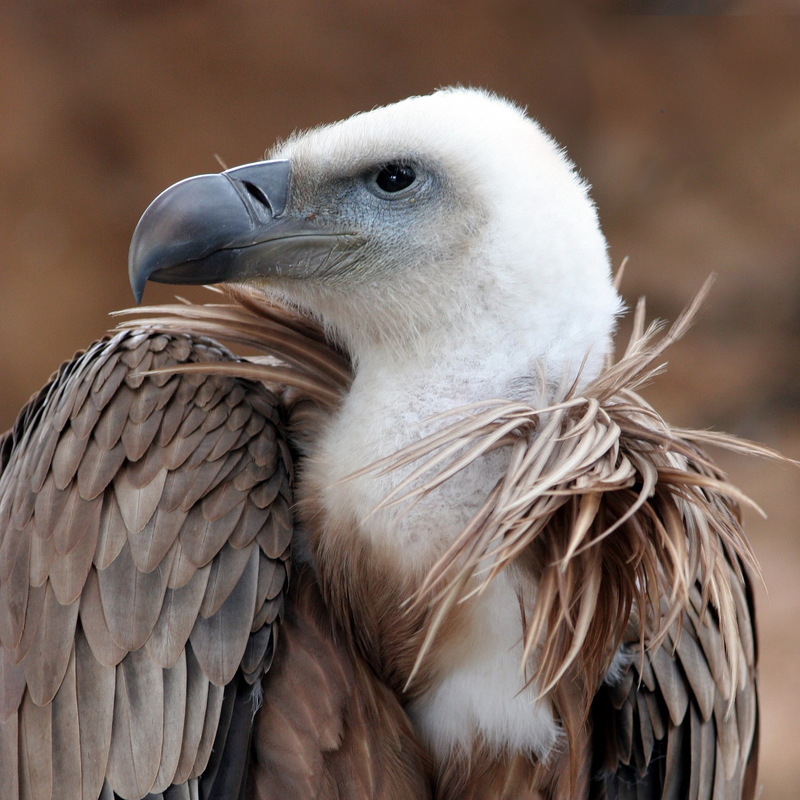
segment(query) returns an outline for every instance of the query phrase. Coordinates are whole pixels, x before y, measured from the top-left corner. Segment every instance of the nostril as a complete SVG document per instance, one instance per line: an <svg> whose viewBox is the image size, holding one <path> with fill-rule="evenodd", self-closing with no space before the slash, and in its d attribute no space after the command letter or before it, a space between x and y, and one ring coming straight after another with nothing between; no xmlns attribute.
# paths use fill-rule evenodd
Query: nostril
<svg viewBox="0 0 800 800"><path fill-rule="evenodd" d="M249 195L262 205L266 207L269 212L272 213L272 206L267 196L262 189L261 189L256 185L247 181L242 181L243 184Z"/></svg>

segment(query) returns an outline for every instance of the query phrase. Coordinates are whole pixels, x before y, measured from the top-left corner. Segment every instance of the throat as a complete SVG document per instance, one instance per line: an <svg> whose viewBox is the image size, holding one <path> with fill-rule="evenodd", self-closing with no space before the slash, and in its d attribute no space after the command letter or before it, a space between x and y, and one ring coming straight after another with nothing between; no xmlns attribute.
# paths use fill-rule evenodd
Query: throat
<svg viewBox="0 0 800 800"><path fill-rule="evenodd" d="M402 495L435 475L444 463L407 487L405 483L419 463L380 471L369 468L458 419L458 409L473 403L495 399L521 399L533 403L545 403L551 393L542 383L540 365L509 345L491 352L463 343L438 354L434 349L422 358L388 358L385 352L368 353L360 358L351 390L321 436L311 458L313 478L327 514L354 519L372 546L391 557L396 566L412 573L426 572L466 525L508 466L508 453L499 449L467 466L434 490L404 503ZM393 505L384 503L391 496Z"/></svg>

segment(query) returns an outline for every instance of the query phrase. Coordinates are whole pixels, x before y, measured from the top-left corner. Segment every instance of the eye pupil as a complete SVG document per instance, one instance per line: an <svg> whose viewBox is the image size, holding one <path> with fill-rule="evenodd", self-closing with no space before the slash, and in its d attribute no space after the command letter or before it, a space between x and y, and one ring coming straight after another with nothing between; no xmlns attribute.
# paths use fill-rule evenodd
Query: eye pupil
<svg viewBox="0 0 800 800"><path fill-rule="evenodd" d="M416 179L416 174L413 168L407 165L395 163L391 163L383 167L376 176L375 180L380 189L388 193L393 193L401 191L411 185Z"/></svg>

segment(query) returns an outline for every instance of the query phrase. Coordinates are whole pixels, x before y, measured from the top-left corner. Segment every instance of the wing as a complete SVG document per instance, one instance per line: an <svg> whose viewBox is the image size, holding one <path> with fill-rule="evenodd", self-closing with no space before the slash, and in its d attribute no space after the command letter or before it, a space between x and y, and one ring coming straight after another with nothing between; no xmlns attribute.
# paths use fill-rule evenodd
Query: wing
<svg viewBox="0 0 800 800"><path fill-rule="evenodd" d="M208 340L129 330L97 344L67 364L24 409L15 426L0 442L0 765L4 797L13 800L95 800L115 797L238 798L242 790L253 718L252 690L270 665L287 582L290 540L290 457L280 432L276 398L258 384L220 375L184 374L141 376L145 370L186 362L230 360L230 354Z"/></svg>
<svg viewBox="0 0 800 800"><path fill-rule="evenodd" d="M737 613L741 651L730 656L739 660L739 682L733 686L716 617L711 607L701 614L702 600L698 587L691 592L691 605L684 615L681 630L673 629L660 648L642 651L637 643L629 643L630 663L619 682L612 686L604 685L594 702L593 718L598 781L591 796L613 800L724 800L754 797L756 788L758 717L756 686L756 648L753 606L749 583L740 570L729 566Z"/></svg>

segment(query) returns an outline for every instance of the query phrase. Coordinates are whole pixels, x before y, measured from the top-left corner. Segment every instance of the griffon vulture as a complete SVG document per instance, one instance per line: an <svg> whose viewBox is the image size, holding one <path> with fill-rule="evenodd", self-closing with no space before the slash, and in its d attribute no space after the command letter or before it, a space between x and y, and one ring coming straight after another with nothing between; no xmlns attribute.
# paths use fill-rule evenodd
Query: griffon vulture
<svg viewBox="0 0 800 800"><path fill-rule="evenodd" d="M555 142L513 104L481 91L448 88L290 137L261 162L185 180L162 193L143 214L131 244L130 277L138 301L147 281L223 284L223 302L153 308L62 366L2 440L0 521L1 769L3 798L25 800L309 798L331 799L734 798L754 796L758 728L750 552L740 530L737 492L703 452L708 443L747 449L727 438L670 428L636 391L659 370L662 350L686 329L693 307L666 333L644 328L640 308L630 344L618 362L611 357L612 336L621 307L588 188ZM238 358L213 339L254 348L257 354Z"/></svg>

